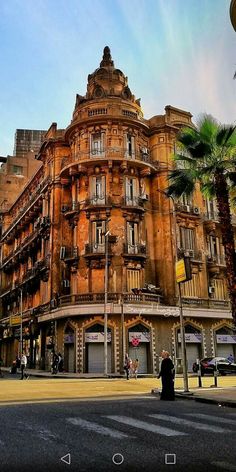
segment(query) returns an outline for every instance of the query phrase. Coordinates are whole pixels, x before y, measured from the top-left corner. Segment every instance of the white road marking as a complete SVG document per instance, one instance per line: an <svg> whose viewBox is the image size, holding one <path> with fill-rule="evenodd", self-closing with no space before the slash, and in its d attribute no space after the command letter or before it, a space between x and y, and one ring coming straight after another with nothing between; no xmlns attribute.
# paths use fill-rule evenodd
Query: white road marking
<svg viewBox="0 0 236 472"><path fill-rule="evenodd" d="M212 462L211 465L216 466L214 467L220 468L226 471L233 472L235 472L236 470L236 466L227 462L223 461L214 461L216 462Z"/></svg>
<svg viewBox="0 0 236 472"><path fill-rule="evenodd" d="M117 430L112 429L107 427L105 427L97 423L92 422L84 420L80 418L67 418L67 421L72 424L76 426L80 426L82 428L88 431L92 431L103 435L113 437L111 438L121 439L129 437L133 437Z"/></svg>
<svg viewBox="0 0 236 472"><path fill-rule="evenodd" d="M209 425L193 421L187 420L186 419L173 416L158 414L151 414L153 415L148 415L149 417L176 424L186 426L190 426L191 428L209 431L216 433L227 433L232 432L231 430L212 425Z"/></svg>
<svg viewBox="0 0 236 472"><path fill-rule="evenodd" d="M147 423L147 422L136 419L129 417L124 416L108 415L110 416L105 416L105 417L123 424L137 428L166 436L175 436L186 435L186 433L185 433L167 428L158 425Z"/></svg>
<svg viewBox="0 0 236 472"><path fill-rule="evenodd" d="M34 425L32 425L22 422L24 421L19 421L18 424L22 426L24 429L25 430L29 430L27 431L33 432L39 435L40 439L47 441L49 441L53 439L56 440L58 439L58 436L54 434L46 428Z"/></svg>
<svg viewBox="0 0 236 472"><path fill-rule="evenodd" d="M201 419L212 420L214 423L214 421L218 423L231 424L235 423L235 419L228 419L210 415L198 413L192 414L194 413L189 413L184 415L191 416Z"/></svg>

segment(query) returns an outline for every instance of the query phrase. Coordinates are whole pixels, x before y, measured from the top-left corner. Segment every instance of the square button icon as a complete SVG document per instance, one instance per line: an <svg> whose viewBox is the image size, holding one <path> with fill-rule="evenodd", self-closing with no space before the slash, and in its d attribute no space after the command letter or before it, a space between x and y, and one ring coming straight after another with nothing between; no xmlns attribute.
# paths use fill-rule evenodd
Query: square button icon
<svg viewBox="0 0 236 472"><path fill-rule="evenodd" d="M165 464L168 465L175 465L176 463L176 454L172 453L167 453L169 454L165 454Z"/></svg>

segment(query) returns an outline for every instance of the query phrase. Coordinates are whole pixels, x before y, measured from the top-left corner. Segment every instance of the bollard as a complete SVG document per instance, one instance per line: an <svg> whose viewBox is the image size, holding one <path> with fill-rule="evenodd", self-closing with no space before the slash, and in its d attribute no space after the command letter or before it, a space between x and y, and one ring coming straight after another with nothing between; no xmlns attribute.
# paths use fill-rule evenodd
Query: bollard
<svg viewBox="0 0 236 472"><path fill-rule="evenodd" d="M198 366L198 387L201 388L202 386L201 371L201 366L200 359L197 359L197 362L196 362Z"/></svg>
<svg viewBox="0 0 236 472"><path fill-rule="evenodd" d="M217 387L218 387L217 382L218 372L217 363L216 361L214 372L214 386Z"/></svg>

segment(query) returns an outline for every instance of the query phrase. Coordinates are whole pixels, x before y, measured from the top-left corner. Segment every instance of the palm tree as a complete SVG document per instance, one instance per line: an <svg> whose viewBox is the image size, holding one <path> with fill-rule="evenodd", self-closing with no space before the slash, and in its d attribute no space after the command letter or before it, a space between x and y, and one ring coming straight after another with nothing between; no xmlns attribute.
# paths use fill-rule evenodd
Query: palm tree
<svg viewBox="0 0 236 472"><path fill-rule="evenodd" d="M167 195L178 198L182 195L191 195L195 188L197 182L199 182L202 193L209 197L216 198L222 234L222 241L225 251L226 268L228 289L231 305L234 323L236 324L236 258L233 228L231 218L231 208L236 199L236 126L230 125L220 125L212 116L204 114L199 120L196 127L188 127L182 128L177 138L179 146L184 151L175 155L176 167L169 173L169 186L167 190Z"/></svg>

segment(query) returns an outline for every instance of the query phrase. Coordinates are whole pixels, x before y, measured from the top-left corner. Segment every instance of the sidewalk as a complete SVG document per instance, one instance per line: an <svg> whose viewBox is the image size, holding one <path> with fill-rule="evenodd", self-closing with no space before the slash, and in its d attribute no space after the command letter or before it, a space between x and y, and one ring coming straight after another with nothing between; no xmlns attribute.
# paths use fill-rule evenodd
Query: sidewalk
<svg viewBox="0 0 236 472"><path fill-rule="evenodd" d="M194 400L199 402L213 404L217 404L220 408L225 406L229 407L236 408L236 387L230 387L226 388L218 387L210 387L208 388L198 388L192 389L187 393L182 390L178 389L175 390L175 396L178 398L182 398L190 400ZM160 392L158 389L155 389L150 392L154 395L159 396Z"/></svg>
<svg viewBox="0 0 236 472"><path fill-rule="evenodd" d="M29 369L25 369L31 380L30 382L19 382L20 372L15 375L9 374L9 368L2 367L2 372L8 372L8 374L1 379L0 399L0 403L8 401L26 401L74 399L82 399L96 397L104 398L112 395L112 397L148 395L155 394L159 399L159 393L161 389L161 380L152 375L139 375L137 380L131 378L128 382L124 375L117 374L113 374L108 378L101 374L60 373L55 375L41 370ZM198 388L198 377L194 374L189 374L189 393L184 393L184 384L182 375L177 375L175 381L176 398L190 399L207 403L213 403L224 406L236 407L236 376L219 376L217 379L218 388L214 387L214 377L205 375L202 379L202 387Z"/></svg>

